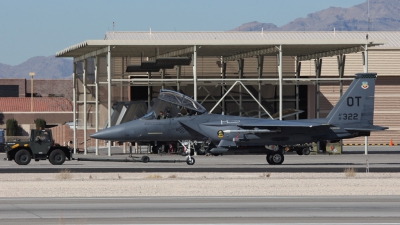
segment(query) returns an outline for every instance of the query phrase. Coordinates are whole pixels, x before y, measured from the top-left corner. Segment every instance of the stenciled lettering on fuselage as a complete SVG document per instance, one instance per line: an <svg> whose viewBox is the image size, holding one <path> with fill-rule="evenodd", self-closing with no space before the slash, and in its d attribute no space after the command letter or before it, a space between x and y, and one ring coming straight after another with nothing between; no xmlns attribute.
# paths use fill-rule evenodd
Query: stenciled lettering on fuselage
<svg viewBox="0 0 400 225"><path fill-rule="evenodd" d="M350 112L346 113L339 113L338 115L338 119L341 120L359 120L359 113L353 113ZM359 96L354 96L356 97L348 96L350 97L347 97L346 102L348 107L360 107L360 99L363 97Z"/></svg>

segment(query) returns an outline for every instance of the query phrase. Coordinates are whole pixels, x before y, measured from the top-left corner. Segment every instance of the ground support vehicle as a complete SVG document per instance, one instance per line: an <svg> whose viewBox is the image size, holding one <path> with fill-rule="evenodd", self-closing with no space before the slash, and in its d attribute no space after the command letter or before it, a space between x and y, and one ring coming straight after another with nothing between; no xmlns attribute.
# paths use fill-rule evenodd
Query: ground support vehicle
<svg viewBox="0 0 400 225"><path fill-rule="evenodd" d="M51 164L56 165L62 165L67 159L72 160L73 149L68 146L63 146L54 143L51 130L41 130L33 129L30 136L29 140L21 141L23 140L10 141L5 143L5 147L6 157L4 160L12 161L13 160L19 165L28 165L33 158L35 161L44 160L49 160Z"/></svg>
<svg viewBox="0 0 400 225"><path fill-rule="evenodd" d="M283 148L285 148L285 152L289 152L291 151L295 152L299 155L308 155L313 151L313 147L312 144L298 144L296 145L288 145Z"/></svg>

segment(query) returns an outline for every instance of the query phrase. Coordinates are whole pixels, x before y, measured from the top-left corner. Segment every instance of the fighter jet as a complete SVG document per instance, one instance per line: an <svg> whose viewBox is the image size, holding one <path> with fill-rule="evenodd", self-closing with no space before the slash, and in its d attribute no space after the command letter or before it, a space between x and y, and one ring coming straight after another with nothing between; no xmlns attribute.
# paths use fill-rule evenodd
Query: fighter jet
<svg viewBox="0 0 400 225"><path fill-rule="evenodd" d="M177 141L181 140L202 141L207 140L214 145L208 152L215 154L239 150L244 147L265 150L267 162L272 165L278 165L284 163L283 146L288 145L301 144L321 141L353 138L361 136L369 136L370 132L388 129L387 127L377 126L373 124L376 73L358 73L347 90L326 118L293 120L282 120L242 117L207 113L206 109L191 98L176 91L161 89L158 99L186 108L190 113L186 116L169 118L160 120L155 119L157 114L153 111L139 119L105 129L91 135L92 138L115 141L133 142L152 141ZM189 164L194 162L194 158L189 156Z"/></svg>

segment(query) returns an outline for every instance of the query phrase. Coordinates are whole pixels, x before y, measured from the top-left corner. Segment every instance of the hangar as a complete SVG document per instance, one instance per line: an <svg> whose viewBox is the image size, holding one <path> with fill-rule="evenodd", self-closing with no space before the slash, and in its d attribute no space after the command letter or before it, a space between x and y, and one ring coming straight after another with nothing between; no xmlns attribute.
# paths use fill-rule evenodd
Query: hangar
<svg viewBox="0 0 400 225"><path fill-rule="evenodd" d="M355 73L369 70L369 52L391 43L395 40L399 40L400 32L309 32L155 32L151 30L147 32L107 32L103 40L88 40L69 47L56 53L56 57L74 57L74 86L73 90L74 102L74 122L78 119L83 120L84 130L82 140L86 151L88 133L110 125L112 103L136 100L145 100L149 104L152 98L157 96L160 88L168 88L183 92L204 105L206 109L218 113L222 112L261 117L264 109L270 113L282 112L284 108L297 108L305 111L299 118L318 118L326 115L336 102ZM168 59L176 57L186 57L191 59L188 65L178 64L167 67L161 67L153 71L149 69L140 70L147 63L155 63L157 59ZM323 60L327 59L329 72L325 73L322 64ZM136 65L136 72L127 72L127 66ZM375 123L390 128L390 124ZM76 128L74 125L74 137L77 141ZM372 139L373 144L378 144L379 140ZM382 76L378 70L370 71ZM344 68L351 66L350 72ZM331 93L323 94L324 89ZM384 46L383 52L389 52ZM78 142L74 141L75 150ZM96 139L96 150L99 144ZM391 77L398 76L398 72ZM92 124L93 128L86 125Z"/></svg>

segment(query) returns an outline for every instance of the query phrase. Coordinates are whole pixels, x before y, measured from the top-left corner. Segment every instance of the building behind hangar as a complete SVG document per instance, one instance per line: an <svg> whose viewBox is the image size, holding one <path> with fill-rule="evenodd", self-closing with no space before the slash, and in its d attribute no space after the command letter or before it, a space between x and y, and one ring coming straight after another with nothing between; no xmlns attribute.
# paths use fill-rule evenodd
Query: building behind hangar
<svg viewBox="0 0 400 225"><path fill-rule="evenodd" d="M389 131L373 133L369 140L370 144L388 144L392 138L397 144L399 138L398 131L400 124L396 114L400 106L397 90L399 84L398 63L400 57L399 46L400 32L369 32L366 39L366 32L150 32L107 32L104 40L88 40L67 48L57 53L57 57L74 57L75 68L82 66L84 70L75 72L76 114L77 118L86 119L86 123L95 124L101 129L111 117L107 110L115 102L120 101L141 100L148 101L157 96L160 88L168 88L180 91L191 96L210 110L226 91L237 81L242 82L262 105L272 114L286 108L297 108L305 111L299 118L308 118L325 117L344 91L355 73L366 71L378 73L375 109L375 124L390 127ZM252 116L263 116L259 106L243 87L238 83L213 112ZM169 57L191 57L190 65L175 65L154 70L146 69L146 63ZM365 139L349 139L344 144L363 144ZM137 66L137 72L125 72L129 65ZM99 104L98 110L95 103Z"/></svg>

